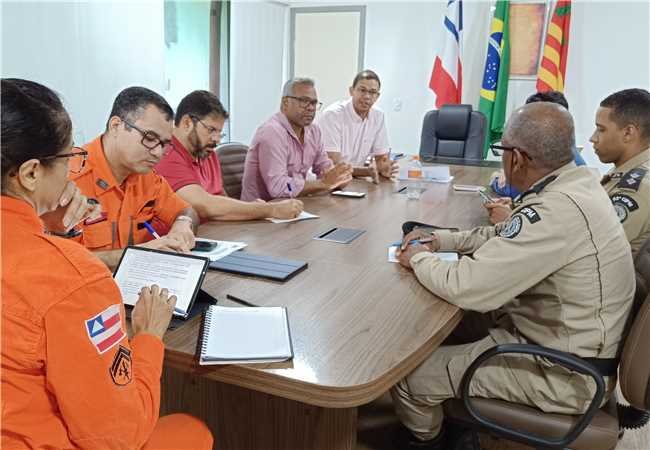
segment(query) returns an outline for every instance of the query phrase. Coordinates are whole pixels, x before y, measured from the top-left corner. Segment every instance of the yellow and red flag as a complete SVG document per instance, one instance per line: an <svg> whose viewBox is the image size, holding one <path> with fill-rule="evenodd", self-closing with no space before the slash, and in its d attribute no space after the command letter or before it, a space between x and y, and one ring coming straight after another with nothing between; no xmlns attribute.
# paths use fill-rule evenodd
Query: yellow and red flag
<svg viewBox="0 0 650 450"><path fill-rule="evenodd" d="M536 87L539 92L544 92L554 90L563 93L568 55L569 37L571 13L571 0L559 0L556 5L553 15L549 24L543 53L543 57L539 68Z"/></svg>

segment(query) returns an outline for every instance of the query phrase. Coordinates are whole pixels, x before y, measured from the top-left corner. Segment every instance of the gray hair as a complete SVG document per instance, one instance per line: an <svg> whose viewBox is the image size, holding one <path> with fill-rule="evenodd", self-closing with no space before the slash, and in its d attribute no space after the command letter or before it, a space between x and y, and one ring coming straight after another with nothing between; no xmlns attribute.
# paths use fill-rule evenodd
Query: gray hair
<svg viewBox="0 0 650 450"><path fill-rule="evenodd" d="M292 96L294 93L294 85L306 85L312 87L316 86L314 80L310 78L300 77L296 77L287 81L284 85L282 91L282 97Z"/></svg>
<svg viewBox="0 0 650 450"><path fill-rule="evenodd" d="M560 105L548 102L537 102L528 104L516 110L509 119L503 137L509 144L519 147L529 155L535 164L543 168L554 170L568 163L574 159L573 150L575 146L575 136L573 119L570 113Z"/></svg>

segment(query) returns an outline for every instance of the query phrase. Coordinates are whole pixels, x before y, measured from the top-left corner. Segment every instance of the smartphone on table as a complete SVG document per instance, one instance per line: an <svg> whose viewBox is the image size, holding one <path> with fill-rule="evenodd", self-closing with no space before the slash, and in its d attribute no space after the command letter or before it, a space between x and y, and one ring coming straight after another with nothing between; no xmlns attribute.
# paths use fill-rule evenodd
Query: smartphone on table
<svg viewBox="0 0 650 450"><path fill-rule="evenodd" d="M205 252L209 252L213 250L218 246L218 242L204 241L195 240L195 245L192 249L192 251Z"/></svg>

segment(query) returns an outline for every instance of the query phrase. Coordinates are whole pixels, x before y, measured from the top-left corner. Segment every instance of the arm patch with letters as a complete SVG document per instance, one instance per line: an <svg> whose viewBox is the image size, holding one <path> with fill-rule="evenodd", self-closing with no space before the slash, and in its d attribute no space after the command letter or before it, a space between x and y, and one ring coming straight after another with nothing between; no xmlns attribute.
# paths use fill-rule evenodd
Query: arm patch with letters
<svg viewBox="0 0 650 450"><path fill-rule="evenodd" d="M537 211L533 208L529 206L526 206L517 211L517 213L523 214L529 221L532 225L533 224L537 222L542 219L541 218Z"/></svg>
<svg viewBox="0 0 650 450"><path fill-rule="evenodd" d="M616 211L618 217L620 222L623 223L627 218L630 212L637 210L639 208L638 204L634 199L627 195L621 194L613 194L610 198Z"/></svg>

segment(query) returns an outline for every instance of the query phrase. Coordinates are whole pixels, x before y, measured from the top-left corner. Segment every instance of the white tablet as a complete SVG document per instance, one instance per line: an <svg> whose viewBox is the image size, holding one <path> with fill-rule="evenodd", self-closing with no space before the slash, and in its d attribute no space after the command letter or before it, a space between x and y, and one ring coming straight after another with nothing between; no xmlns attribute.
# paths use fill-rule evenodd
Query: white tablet
<svg viewBox="0 0 650 450"><path fill-rule="evenodd" d="M188 316L195 298L199 290L209 265L209 258L150 249L141 247L127 247L123 253L113 276L121 292L124 304L134 306L138 300L141 288L155 284L162 288L168 289L170 295L177 295L177 300L174 315L184 318Z"/></svg>

